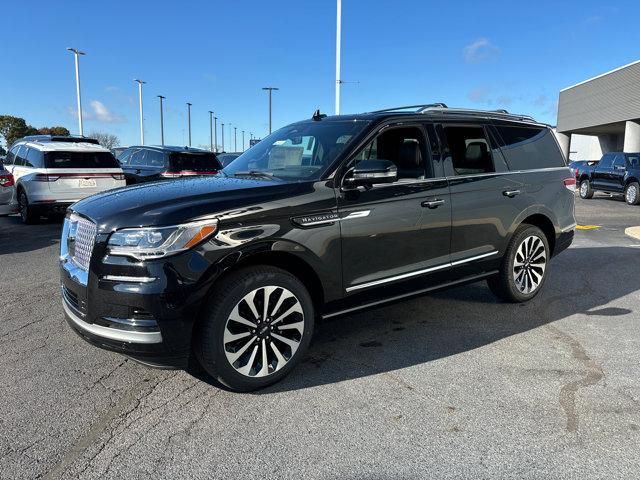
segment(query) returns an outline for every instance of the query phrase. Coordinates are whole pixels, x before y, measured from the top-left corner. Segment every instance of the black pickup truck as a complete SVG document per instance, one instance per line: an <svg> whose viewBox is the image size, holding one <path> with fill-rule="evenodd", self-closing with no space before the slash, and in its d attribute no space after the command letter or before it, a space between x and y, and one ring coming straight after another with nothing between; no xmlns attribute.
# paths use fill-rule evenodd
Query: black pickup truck
<svg viewBox="0 0 640 480"><path fill-rule="evenodd" d="M574 167L576 179L579 184L580 198L589 199L593 197L595 191L624 194L625 200L630 205L640 205L640 153L609 152L605 154L597 164L591 166L587 161Z"/></svg>

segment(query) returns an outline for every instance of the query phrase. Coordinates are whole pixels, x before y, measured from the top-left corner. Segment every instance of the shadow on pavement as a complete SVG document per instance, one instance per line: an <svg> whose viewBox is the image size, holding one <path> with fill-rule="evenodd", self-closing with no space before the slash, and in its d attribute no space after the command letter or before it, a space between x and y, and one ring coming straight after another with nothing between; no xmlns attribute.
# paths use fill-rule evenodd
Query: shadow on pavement
<svg viewBox="0 0 640 480"><path fill-rule="evenodd" d="M541 294L529 304L513 304L499 303L483 282L460 287L378 309L317 323L315 336L307 355L291 375L279 383L255 394L263 394L293 390L343 381L396 370L483 347L500 340L576 314L597 315L614 317L633 313L625 308L604 306L640 289L640 278L637 274L640 263L640 257L635 249L620 247L576 248L568 250L552 261L550 274ZM200 371L196 376L215 385L214 381ZM625 282L609 281L614 278L626 278Z"/></svg>
<svg viewBox="0 0 640 480"><path fill-rule="evenodd" d="M31 225L24 225L18 216L10 216L6 217L0 217L0 255L28 252L45 248L58 244L60 238L62 227L62 219L58 217L47 218L43 218L39 224Z"/></svg>

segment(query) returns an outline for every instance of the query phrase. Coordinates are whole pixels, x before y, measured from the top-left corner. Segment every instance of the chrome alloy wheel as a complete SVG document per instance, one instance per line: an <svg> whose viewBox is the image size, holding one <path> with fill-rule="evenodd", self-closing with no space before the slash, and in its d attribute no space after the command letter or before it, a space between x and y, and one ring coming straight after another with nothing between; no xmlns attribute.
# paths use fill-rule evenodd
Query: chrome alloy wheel
<svg viewBox="0 0 640 480"><path fill-rule="evenodd" d="M302 340L305 325L303 310L300 302L294 294L285 288L277 286L264 286L256 289L248 293L236 304L226 322L223 341L226 358L236 371L248 377L265 377L283 368L295 354Z"/></svg>
<svg viewBox="0 0 640 480"><path fill-rule="evenodd" d="M547 254L545 246L542 240L538 236L530 235L523 240L516 251L513 267L513 276L516 287L520 293L527 295L535 291L540 285L544 277L547 260Z"/></svg>
<svg viewBox="0 0 640 480"><path fill-rule="evenodd" d="M583 181L580 185L580 196L584 198L587 195L588 187L589 186L587 181Z"/></svg>
<svg viewBox="0 0 640 480"><path fill-rule="evenodd" d="M634 185L629 185L631 186L627 187L626 194L626 202L629 204L634 204L637 198L638 194L637 187Z"/></svg>

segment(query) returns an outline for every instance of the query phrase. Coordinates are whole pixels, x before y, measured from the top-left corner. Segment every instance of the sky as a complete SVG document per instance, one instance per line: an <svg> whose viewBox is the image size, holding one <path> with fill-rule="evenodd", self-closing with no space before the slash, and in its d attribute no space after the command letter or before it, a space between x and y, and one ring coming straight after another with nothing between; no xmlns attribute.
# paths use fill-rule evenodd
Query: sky
<svg viewBox="0 0 640 480"><path fill-rule="evenodd" d="M122 145L140 144L137 86L132 79L145 79L143 94L146 144L160 144L159 95L165 96L165 144L187 144L187 102L192 103L192 146L209 145L209 109L225 124L226 149L230 151L228 123L237 128L239 149L242 129L260 138L268 133L268 101L264 86L280 87L273 95L273 129L311 116L317 107L326 114L334 113L336 0L154 1L33 1L6 1L3 6L0 94L0 113L23 117L34 127L60 125L78 133L73 55L65 47L74 47L86 52L80 63L85 134L95 131L117 134ZM342 87L341 113L355 113L402 105L443 102L450 106L488 109L505 108L512 112L528 114L545 123L555 124L559 89L640 59L639 1L515 1L342 0L342 79L346 82Z"/></svg>

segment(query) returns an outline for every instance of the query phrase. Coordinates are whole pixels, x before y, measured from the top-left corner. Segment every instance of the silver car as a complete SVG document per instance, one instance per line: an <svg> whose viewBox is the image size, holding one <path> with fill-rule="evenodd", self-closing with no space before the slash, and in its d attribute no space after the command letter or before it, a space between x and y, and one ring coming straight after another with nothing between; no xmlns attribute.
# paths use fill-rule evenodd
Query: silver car
<svg viewBox="0 0 640 480"><path fill-rule="evenodd" d="M0 162L0 215L8 215L17 211L17 204L15 201L15 189L13 177Z"/></svg>

